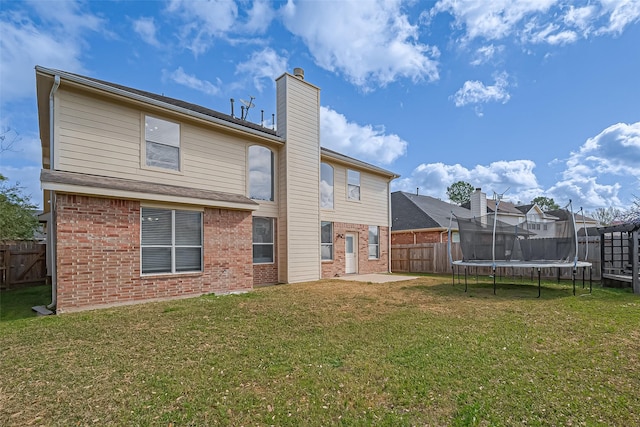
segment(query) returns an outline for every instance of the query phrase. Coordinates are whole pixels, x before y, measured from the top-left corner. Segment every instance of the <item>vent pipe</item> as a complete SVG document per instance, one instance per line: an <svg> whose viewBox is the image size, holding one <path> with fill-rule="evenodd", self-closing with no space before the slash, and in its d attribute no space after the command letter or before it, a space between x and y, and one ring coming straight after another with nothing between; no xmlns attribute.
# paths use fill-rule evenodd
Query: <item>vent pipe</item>
<svg viewBox="0 0 640 427"><path fill-rule="evenodd" d="M231 117L234 117L235 119L234 112L234 99L232 98L230 98L231 112Z"/></svg>
<svg viewBox="0 0 640 427"><path fill-rule="evenodd" d="M304 80L304 69L302 68L294 68L293 73L294 71L294 76L302 80Z"/></svg>

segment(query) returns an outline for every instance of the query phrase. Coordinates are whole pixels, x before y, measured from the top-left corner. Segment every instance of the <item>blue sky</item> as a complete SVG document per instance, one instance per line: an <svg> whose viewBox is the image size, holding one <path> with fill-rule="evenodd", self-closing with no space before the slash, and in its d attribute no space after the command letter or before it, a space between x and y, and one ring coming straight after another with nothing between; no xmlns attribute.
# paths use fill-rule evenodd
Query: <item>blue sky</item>
<svg viewBox="0 0 640 427"><path fill-rule="evenodd" d="M640 196L640 0L596 0L576 2L545 0L336 1L240 2L225 1L11 2L0 2L0 123L5 144L13 142L12 149L1 153L1 173L27 187L35 202L41 203L39 184L40 155L35 96L35 65L61 69L189 101L229 113L229 99L257 98L248 119L258 123L262 108L268 121L275 112L275 77L298 66L304 68L306 79L321 88L321 136L323 146L400 173L392 188L446 198L446 186L461 179L491 194L509 189L505 196L512 201L526 203L538 195L552 197L562 206L572 198L575 208L628 207L634 196Z"/></svg>

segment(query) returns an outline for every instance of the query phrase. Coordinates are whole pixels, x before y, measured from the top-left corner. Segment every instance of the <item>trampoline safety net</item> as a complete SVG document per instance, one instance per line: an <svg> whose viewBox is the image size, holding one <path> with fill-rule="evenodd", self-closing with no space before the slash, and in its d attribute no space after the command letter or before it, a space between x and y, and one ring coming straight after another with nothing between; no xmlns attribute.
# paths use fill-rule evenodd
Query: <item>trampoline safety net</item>
<svg viewBox="0 0 640 427"><path fill-rule="evenodd" d="M493 255L494 223L494 214L473 218L456 218L458 224L463 261L491 261L554 262L572 262L576 254L574 224L571 213L567 213L565 221L551 221L546 223L527 221L515 224L510 224L497 219L495 229L495 259Z"/></svg>

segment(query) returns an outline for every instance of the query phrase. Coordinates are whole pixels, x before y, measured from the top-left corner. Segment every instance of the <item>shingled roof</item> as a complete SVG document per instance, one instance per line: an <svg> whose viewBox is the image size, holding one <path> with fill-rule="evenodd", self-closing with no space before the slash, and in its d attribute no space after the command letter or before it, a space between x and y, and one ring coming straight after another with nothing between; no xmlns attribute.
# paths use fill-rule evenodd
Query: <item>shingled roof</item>
<svg viewBox="0 0 640 427"><path fill-rule="evenodd" d="M454 215L452 227L457 229L457 223L454 216L465 218L472 218L470 210L459 206L448 203L437 198L398 191L391 193L392 227L392 231L416 229L427 229L431 228L446 229L449 227L452 211Z"/></svg>

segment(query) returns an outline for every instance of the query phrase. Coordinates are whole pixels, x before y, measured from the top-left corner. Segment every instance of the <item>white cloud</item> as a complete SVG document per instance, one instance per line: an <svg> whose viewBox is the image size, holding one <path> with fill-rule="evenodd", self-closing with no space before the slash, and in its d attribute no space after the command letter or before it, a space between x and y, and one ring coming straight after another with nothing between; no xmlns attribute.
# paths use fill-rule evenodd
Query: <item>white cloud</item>
<svg viewBox="0 0 640 427"><path fill-rule="evenodd" d="M133 28L136 33L141 37L143 41L152 46L156 47L160 47L161 45L156 36L156 28L154 19L151 17L141 17L133 22Z"/></svg>
<svg viewBox="0 0 640 427"><path fill-rule="evenodd" d="M178 67L177 69L169 73L165 71L164 74L174 81L174 82L209 95L217 95L220 91L221 81L217 81L217 86L208 81L199 79L196 76L187 74L182 67Z"/></svg>
<svg viewBox="0 0 640 427"><path fill-rule="evenodd" d="M504 45L495 46L492 44L487 46L483 46L476 50L475 57L471 62L471 65L476 66L486 63L493 59L496 55L504 51Z"/></svg>
<svg viewBox="0 0 640 427"><path fill-rule="evenodd" d="M521 21L527 16L537 13L546 13L558 0L494 0L490 1L480 0L440 0L431 11L432 15L445 12L453 15L455 25L466 30L464 39L468 40L480 37L490 40L497 40L512 35Z"/></svg>
<svg viewBox="0 0 640 427"><path fill-rule="evenodd" d="M538 183L537 179L534 173L535 163L529 160L495 161L487 166L483 165L477 165L473 168L469 169L459 164L449 165L438 163L422 164L415 168L409 177L394 181L395 190L412 191L419 187L420 193L447 200L446 191L448 186L457 181L463 181L468 182L475 187L480 187L489 195L495 193L501 193L508 189L506 198L515 202L527 203L535 197L544 194Z"/></svg>
<svg viewBox="0 0 640 427"><path fill-rule="evenodd" d="M408 15L403 13L400 0L387 1L332 2L329 7L326 2L303 2L296 4L290 1L280 10L283 21L288 30L302 39L313 56L317 65L330 71L341 73L353 84L367 90L375 86L384 86L401 78L408 78L415 82L424 81L434 81L439 78L436 59L440 56L438 49L418 42L418 26L410 24Z"/></svg>
<svg viewBox="0 0 640 427"><path fill-rule="evenodd" d="M622 33L626 27L640 20L640 0L603 0L591 2L583 6L576 6L567 1L554 0L441 0L430 11L431 17L443 13L450 14L454 19L453 26L461 31L460 41L464 44L474 39L497 40L515 37L524 43L547 43L553 45L563 45L573 43L580 39L591 35L616 34Z"/></svg>
<svg viewBox="0 0 640 427"><path fill-rule="evenodd" d="M620 34L624 31L625 27L640 20L640 0L600 0L601 5L604 12L609 14L609 19L607 25L599 29L597 33L599 34L608 33Z"/></svg>
<svg viewBox="0 0 640 427"><path fill-rule="evenodd" d="M265 80L269 84L273 85L275 79L286 71L288 67L287 62L287 58L283 56L279 56L273 49L267 47L263 50L254 52L247 61L240 63L236 66L236 73L251 78L255 87L259 92L263 92Z"/></svg>
<svg viewBox="0 0 640 427"><path fill-rule="evenodd" d="M460 89L451 97L457 107L461 107L471 104L479 104L491 102L500 102L504 104L509 101L510 97L508 90L509 85L508 80L508 74L504 72L495 77L495 81L494 85L485 85L479 81L466 81Z"/></svg>
<svg viewBox="0 0 640 427"><path fill-rule="evenodd" d="M377 164L389 164L406 153L407 142L394 134L385 134L384 126L361 125L348 121L345 116L327 107L320 107L321 142L322 146L352 156Z"/></svg>
<svg viewBox="0 0 640 427"><path fill-rule="evenodd" d="M8 11L0 14L0 83L2 103L36 95L33 82L35 64L82 73L84 69L81 59L83 53L87 46L83 39L86 33L92 31L102 31L104 24L103 20L87 12L83 12L79 4L74 2L56 3L55 13L51 13L51 4L43 2L28 3L40 14L38 18L44 22L38 25L22 11Z"/></svg>
<svg viewBox="0 0 640 427"><path fill-rule="evenodd" d="M267 1L263 0L255 1L250 9L244 10L245 2L240 3L240 7L234 1L209 1L171 0L167 8L168 12L174 16L178 16L183 23L179 30L179 36L183 45L190 50L197 56L207 51L214 43L216 39L222 39L233 43L238 41L231 38L235 36L244 38L265 32L275 16L275 12Z"/></svg>

